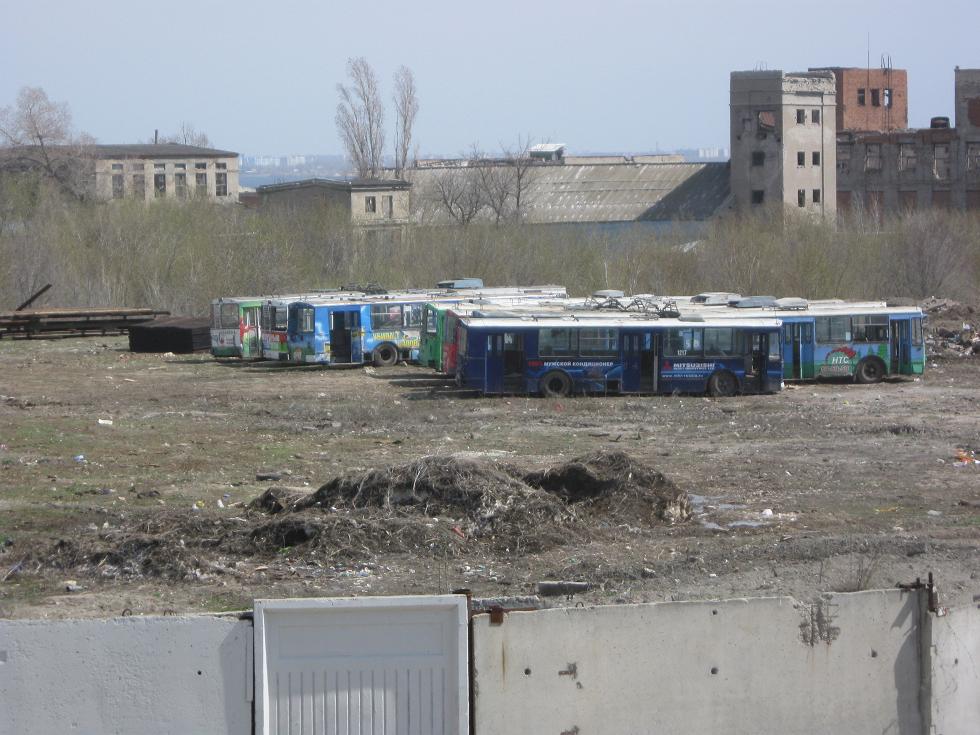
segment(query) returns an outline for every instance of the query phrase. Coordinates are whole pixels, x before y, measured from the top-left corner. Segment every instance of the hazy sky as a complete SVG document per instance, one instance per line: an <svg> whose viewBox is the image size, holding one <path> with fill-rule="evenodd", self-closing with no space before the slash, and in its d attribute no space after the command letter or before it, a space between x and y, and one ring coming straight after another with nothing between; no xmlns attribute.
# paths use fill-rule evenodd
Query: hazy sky
<svg viewBox="0 0 980 735"><path fill-rule="evenodd" d="M185 120L208 133L214 145L246 153L341 153L334 122L337 82L343 80L347 57L363 55L375 66L388 98L392 73L400 63L414 70L422 104L415 133L422 153L458 154L475 142L491 150L522 135L567 143L572 151L635 151L728 145L728 72L763 65L770 69L799 70L821 65L866 66L869 33L872 66L880 66L882 54L890 54L894 66L909 69L911 125L926 126L931 115L953 115L953 66L980 67L980 0L914 1L818 0L799 2L712 0L493 1L485 2L415 0L356 2L281 0L0 0L0 106L12 103L20 86L42 86L52 99L69 102L76 126L106 143L136 142L176 128Z"/></svg>

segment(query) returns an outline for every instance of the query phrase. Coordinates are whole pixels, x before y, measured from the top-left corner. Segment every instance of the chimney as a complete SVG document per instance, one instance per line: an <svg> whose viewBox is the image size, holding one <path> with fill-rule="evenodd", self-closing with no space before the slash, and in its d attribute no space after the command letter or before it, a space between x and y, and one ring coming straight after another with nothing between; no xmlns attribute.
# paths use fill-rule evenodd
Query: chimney
<svg viewBox="0 0 980 735"><path fill-rule="evenodd" d="M158 129L155 129L154 134L154 143L155 145L158 144Z"/></svg>

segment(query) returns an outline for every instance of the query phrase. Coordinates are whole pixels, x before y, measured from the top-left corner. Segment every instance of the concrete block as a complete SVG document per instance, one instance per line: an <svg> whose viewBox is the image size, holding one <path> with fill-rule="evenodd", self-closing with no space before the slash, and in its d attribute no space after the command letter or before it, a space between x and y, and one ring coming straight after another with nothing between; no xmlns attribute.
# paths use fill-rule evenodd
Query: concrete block
<svg viewBox="0 0 980 735"><path fill-rule="evenodd" d="M167 733L251 733L252 623L232 616L171 616L165 617L126 617L104 620L37 621L23 620L0 620L0 735L81 733L123 735Z"/></svg>

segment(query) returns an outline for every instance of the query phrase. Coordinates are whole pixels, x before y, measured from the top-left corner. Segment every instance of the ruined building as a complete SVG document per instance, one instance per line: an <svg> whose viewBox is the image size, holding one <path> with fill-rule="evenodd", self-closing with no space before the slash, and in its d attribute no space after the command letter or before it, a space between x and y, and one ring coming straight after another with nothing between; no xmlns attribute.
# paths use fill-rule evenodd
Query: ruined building
<svg viewBox="0 0 980 735"><path fill-rule="evenodd" d="M730 92L731 166L731 191L735 208L744 210L778 203L823 216L833 216L836 211L836 129L837 115L834 76L828 71L789 73L774 71L732 71Z"/></svg>
<svg viewBox="0 0 980 735"><path fill-rule="evenodd" d="M837 206L843 211L859 207L876 216L886 213L899 213L930 207L980 210L980 69L957 69L955 73L955 120L951 127L949 117L933 117L929 128L909 129L907 121L907 89L904 70L891 70L892 80L881 79L882 71L872 72L871 85L857 86L866 70L834 69L838 84L838 100L844 97L846 126L839 131L837 143Z"/></svg>

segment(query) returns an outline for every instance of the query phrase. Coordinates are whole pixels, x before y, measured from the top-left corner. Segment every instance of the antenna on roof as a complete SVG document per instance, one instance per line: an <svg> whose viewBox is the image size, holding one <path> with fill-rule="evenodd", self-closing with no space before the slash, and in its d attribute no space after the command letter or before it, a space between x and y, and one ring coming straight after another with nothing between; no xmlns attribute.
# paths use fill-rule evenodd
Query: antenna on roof
<svg viewBox="0 0 980 735"><path fill-rule="evenodd" d="M155 129L154 134L154 145L158 144L158 129Z"/></svg>

